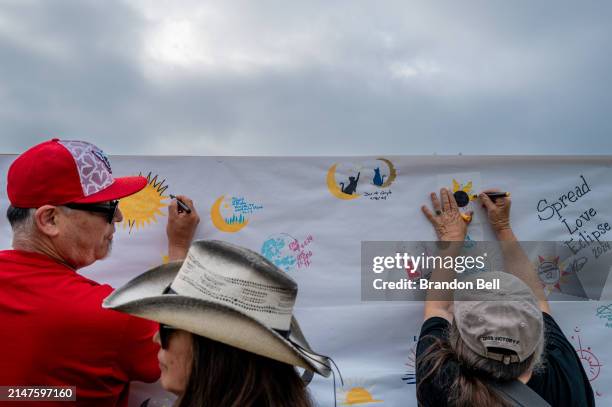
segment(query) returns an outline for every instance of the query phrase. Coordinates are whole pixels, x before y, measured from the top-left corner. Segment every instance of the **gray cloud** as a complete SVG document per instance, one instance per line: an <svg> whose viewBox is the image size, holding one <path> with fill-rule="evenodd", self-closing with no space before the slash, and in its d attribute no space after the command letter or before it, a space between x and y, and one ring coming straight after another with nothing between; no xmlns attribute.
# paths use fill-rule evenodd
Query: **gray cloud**
<svg viewBox="0 0 612 407"><path fill-rule="evenodd" d="M427 154L431 153L530 154L611 154L609 113L612 89L608 71L612 61L610 16L611 6L606 3L514 2L391 2L329 2L233 1L209 6L195 1L168 2L142 1L9 1L0 5L0 151L17 152L51 136L88 139L113 154L331 154Z"/></svg>

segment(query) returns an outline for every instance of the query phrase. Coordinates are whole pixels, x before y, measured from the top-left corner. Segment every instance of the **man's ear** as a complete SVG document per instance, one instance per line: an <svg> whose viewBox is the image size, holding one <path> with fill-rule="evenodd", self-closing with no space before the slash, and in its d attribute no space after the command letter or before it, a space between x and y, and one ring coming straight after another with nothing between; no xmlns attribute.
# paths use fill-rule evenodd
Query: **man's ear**
<svg viewBox="0 0 612 407"><path fill-rule="evenodd" d="M50 205L44 205L36 209L34 216L35 223L38 230L43 234L49 237L54 237L59 234L58 219L59 214L59 210L56 206Z"/></svg>

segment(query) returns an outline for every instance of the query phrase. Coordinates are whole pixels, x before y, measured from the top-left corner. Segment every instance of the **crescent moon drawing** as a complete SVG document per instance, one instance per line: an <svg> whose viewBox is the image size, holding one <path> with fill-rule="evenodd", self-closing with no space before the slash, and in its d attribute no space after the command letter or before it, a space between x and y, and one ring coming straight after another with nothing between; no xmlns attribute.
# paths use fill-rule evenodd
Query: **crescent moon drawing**
<svg viewBox="0 0 612 407"><path fill-rule="evenodd" d="M211 220L215 227L220 230L224 232L234 233L237 232L243 228L248 224L248 218L242 223L236 223L228 224L222 216L220 211L221 205L225 196L223 194L215 201L211 208Z"/></svg>
<svg viewBox="0 0 612 407"><path fill-rule="evenodd" d="M336 183L335 176L335 172L338 164L333 164L329 169L327 175L327 185L329 192L337 198L344 200L350 200L358 198L360 195L356 193L354 194L347 194L343 192Z"/></svg>
<svg viewBox="0 0 612 407"><path fill-rule="evenodd" d="M386 188L390 186L393 183L397 176L397 173L395 168L393 164L390 160L383 158L376 159L385 162L389 168L389 176L385 182L379 187L382 188Z"/></svg>

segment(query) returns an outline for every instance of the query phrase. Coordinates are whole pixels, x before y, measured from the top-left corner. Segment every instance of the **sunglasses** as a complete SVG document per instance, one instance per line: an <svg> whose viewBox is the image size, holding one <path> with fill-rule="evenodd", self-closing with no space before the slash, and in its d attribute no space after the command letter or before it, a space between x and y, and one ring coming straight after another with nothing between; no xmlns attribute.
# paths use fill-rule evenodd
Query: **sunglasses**
<svg viewBox="0 0 612 407"><path fill-rule="evenodd" d="M62 205L72 209L106 214L106 220L107 218L108 223L112 224L118 207L119 201L115 200L108 203L95 203L91 204L73 203L69 203Z"/></svg>
<svg viewBox="0 0 612 407"><path fill-rule="evenodd" d="M162 349L167 349L169 345L170 338L173 332L177 329L171 326L160 323L159 326L159 333L161 345Z"/></svg>

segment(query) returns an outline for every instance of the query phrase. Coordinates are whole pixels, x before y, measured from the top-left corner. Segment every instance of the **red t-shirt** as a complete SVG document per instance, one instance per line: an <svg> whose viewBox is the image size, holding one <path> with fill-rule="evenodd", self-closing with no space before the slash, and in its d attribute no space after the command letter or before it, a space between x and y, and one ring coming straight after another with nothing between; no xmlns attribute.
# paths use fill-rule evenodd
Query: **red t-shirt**
<svg viewBox="0 0 612 407"><path fill-rule="evenodd" d="M156 356L159 348L152 340L158 324L115 311L102 309L101 302L114 290L108 285L101 285L78 274L73 270L44 255L14 250L0 251L0 386L33 385L76 386L77 402L40 402L33 404L22 402L10 404L56 406L127 406L130 381L155 382L159 377L160 373Z"/></svg>

